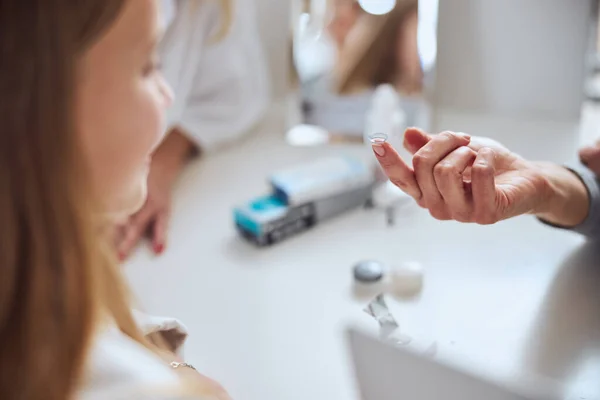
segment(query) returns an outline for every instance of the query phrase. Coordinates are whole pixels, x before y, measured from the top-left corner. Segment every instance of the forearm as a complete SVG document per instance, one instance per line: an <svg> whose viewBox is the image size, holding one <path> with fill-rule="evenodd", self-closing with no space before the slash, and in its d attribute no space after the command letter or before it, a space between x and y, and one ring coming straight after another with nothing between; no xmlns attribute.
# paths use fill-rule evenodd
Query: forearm
<svg viewBox="0 0 600 400"><path fill-rule="evenodd" d="M577 174L562 166L550 163L542 162L536 163L544 175L547 184L544 199L535 213L537 217L550 224L566 228L573 228L578 226L585 221L590 211L591 200L588 189L582 180Z"/></svg>
<svg viewBox="0 0 600 400"><path fill-rule="evenodd" d="M158 166L165 170L172 171L173 174L177 174L194 154L197 154L200 150L176 127L170 130L163 141L156 150L153 156L153 165Z"/></svg>

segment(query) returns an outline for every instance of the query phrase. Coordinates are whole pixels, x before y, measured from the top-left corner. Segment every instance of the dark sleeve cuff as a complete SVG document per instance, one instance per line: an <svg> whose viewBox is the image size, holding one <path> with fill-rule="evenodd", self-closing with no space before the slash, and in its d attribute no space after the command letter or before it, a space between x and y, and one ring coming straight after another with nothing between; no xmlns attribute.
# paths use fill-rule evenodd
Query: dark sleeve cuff
<svg viewBox="0 0 600 400"><path fill-rule="evenodd" d="M587 190L590 202L588 214L582 223L572 228L566 228L591 238L600 239L600 183L597 176L583 164L578 163L576 164L568 165L565 167L578 176L581 181L583 182ZM543 223L558 228L564 228L543 220L539 220Z"/></svg>

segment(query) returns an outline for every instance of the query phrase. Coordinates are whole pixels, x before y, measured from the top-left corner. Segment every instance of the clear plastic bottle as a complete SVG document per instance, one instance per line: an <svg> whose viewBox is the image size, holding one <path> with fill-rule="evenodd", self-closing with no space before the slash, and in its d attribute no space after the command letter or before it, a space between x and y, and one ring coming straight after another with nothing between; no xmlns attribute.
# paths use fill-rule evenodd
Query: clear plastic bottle
<svg viewBox="0 0 600 400"><path fill-rule="evenodd" d="M403 148L404 132L406 128L406 115L402 109L400 103L400 97L396 90L390 84L384 84L377 87L373 96L371 107L367 113L363 138L365 145L371 147L374 140L382 140L391 144L405 161L410 164L412 163L412 157L409 152ZM387 209L388 213L388 224L393 224L393 210L397 204L398 206L411 198L403 192L384 177L381 185L375 188L373 194L373 203L375 207ZM380 169L377 175L384 176Z"/></svg>

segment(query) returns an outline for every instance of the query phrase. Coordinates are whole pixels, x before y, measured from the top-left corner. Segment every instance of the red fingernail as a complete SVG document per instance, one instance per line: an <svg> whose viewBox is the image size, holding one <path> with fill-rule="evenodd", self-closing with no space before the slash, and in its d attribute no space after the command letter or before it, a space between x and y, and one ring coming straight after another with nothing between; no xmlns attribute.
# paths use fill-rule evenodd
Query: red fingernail
<svg viewBox="0 0 600 400"><path fill-rule="evenodd" d="M154 247L154 252L158 255L162 254L164 251L164 244L155 244Z"/></svg>
<svg viewBox="0 0 600 400"><path fill-rule="evenodd" d="M119 252L118 254L118 258L120 262L125 261L126 257L126 254L123 252Z"/></svg>

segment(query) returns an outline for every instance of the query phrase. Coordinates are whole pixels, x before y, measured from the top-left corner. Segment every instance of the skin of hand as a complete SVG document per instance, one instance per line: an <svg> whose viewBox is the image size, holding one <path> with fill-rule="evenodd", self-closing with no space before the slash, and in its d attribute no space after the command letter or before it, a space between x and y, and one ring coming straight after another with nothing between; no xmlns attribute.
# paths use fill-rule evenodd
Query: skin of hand
<svg viewBox="0 0 600 400"><path fill-rule="evenodd" d="M522 214L532 213L559 225L573 226L584 220L589 208L587 192L584 185L573 173L562 167L547 163L531 162L512 152L498 142L487 138L473 137L462 133L444 132L438 135L430 135L416 128L410 128L405 133L404 146L414 155L412 167L406 164L388 143L373 146L377 159L392 182L415 199L420 206L427 209L435 219L490 224Z"/></svg>
<svg viewBox="0 0 600 400"><path fill-rule="evenodd" d="M146 236L150 240L154 253L158 255L164 252L167 241L167 232L170 213L172 189L174 183L190 156L194 151L194 146L178 128L174 128L167 135L165 139L153 154L148 177L148 192L144 206L135 214L129 217L127 221L117 228L117 247L119 258L125 260L142 237Z"/></svg>
<svg viewBox="0 0 600 400"><path fill-rule="evenodd" d="M585 147L580 150L579 155L581 162L585 165L591 170L598 176L600 177L600 140L594 145Z"/></svg>

